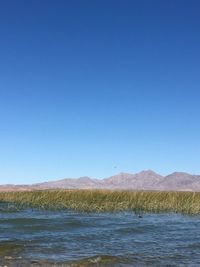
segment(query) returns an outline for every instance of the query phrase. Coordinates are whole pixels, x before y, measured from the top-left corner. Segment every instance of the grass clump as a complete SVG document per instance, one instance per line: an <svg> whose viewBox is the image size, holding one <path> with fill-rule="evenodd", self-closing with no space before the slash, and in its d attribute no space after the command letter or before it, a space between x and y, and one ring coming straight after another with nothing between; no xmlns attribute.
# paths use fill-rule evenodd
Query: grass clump
<svg viewBox="0 0 200 267"><path fill-rule="evenodd" d="M146 212L174 212L186 214L200 214L200 192L158 192L136 191L135 192L129 191L120 191L98 190L44 190L46 191L16 192L0 192L0 202L5 202L14 203L19 207L27 207L45 209L52 209L56 210L61 209L70 209L78 211L91 212L112 212L123 211Z"/></svg>

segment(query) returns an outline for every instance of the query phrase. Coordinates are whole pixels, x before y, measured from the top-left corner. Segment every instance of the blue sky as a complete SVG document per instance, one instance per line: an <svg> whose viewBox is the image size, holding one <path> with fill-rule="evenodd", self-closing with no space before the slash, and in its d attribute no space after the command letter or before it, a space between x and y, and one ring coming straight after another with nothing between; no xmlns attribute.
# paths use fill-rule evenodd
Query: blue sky
<svg viewBox="0 0 200 267"><path fill-rule="evenodd" d="M164 175L174 171L186 171L192 173L200 173L200 15L200 2L196 0L171 0L167 1L155 0L83 0L68 1L62 0L32 0L28 1L2 0L0 4L0 183L30 183L68 177L89 176L99 178L107 177L118 172L137 172L144 169L152 169Z"/></svg>

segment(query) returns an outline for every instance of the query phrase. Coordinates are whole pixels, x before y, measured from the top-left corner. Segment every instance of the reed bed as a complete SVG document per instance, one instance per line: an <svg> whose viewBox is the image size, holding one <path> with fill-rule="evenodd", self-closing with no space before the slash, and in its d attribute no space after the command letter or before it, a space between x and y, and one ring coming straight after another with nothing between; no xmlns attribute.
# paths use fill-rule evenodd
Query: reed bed
<svg viewBox="0 0 200 267"><path fill-rule="evenodd" d="M86 212L108 212L129 211L133 211L136 213L152 212L156 213L161 212L173 212L185 214L200 214L200 192L160 192L134 191L136 192L128 191L120 191L98 190L45 190L43 191L19 192L0 192L0 202L8 202L12 204L14 203L19 209L25 207L56 210L61 209L67 209Z"/></svg>

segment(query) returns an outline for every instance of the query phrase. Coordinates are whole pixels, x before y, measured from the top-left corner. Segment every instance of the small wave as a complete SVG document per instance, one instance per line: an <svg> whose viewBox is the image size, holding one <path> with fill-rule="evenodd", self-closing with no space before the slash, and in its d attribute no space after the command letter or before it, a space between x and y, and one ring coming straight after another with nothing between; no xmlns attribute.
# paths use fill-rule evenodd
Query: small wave
<svg viewBox="0 0 200 267"><path fill-rule="evenodd" d="M102 255L97 255L95 256L86 258L76 262L74 262L68 265L70 267L77 267L81 266L85 267L96 266L118 266L116 265L120 263L120 258L116 256Z"/></svg>
<svg viewBox="0 0 200 267"><path fill-rule="evenodd" d="M136 265L125 263L123 263L121 258L116 256L102 255L96 255L96 256L85 258L81 260L76 261L69 263L55 263L49 262L45 260L33 260L29 261L20 257L14 257L8 256L4 257L4 264L12 264L8 266L17 266L24 267L28 266L33 267L80 267L132 267L136 266Z"/></svg>

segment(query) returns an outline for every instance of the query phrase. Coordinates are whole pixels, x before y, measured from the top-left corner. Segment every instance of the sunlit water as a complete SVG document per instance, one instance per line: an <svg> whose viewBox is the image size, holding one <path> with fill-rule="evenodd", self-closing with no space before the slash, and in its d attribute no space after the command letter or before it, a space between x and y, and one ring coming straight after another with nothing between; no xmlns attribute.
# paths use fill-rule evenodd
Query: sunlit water
<svg viewBox="0 0 200 267"><path fill-rule="evenodd" d="M81 266L190 266L200 266L200 216L186 216L175 214L143 214L141 219L135 213L108 213L94 214L80 213L69 211L55 211L37 210L9 211L4 208L0 208L0 264L7 264L7 266L23 266L28 266L27 263L44 265L47 264L70 264L74 263Z"/></svg>

